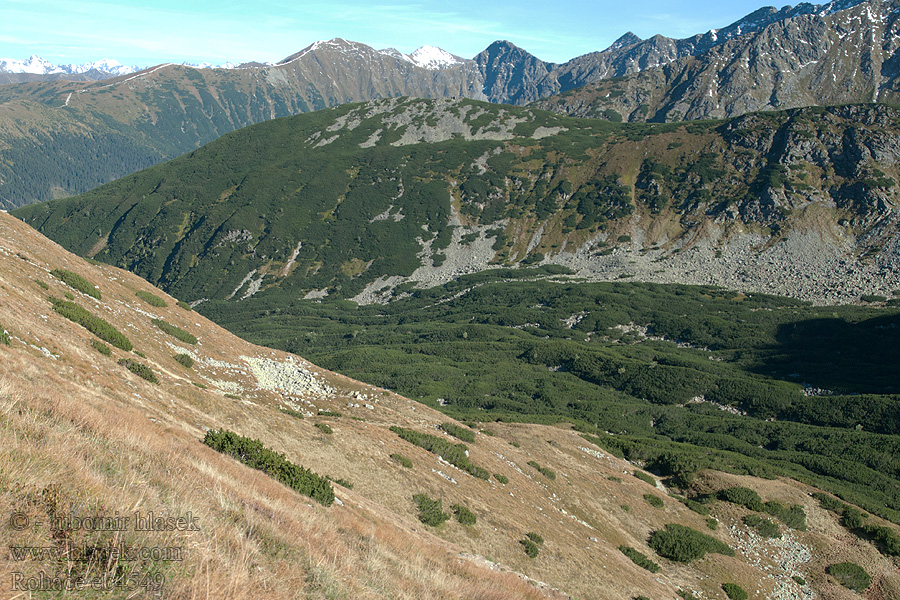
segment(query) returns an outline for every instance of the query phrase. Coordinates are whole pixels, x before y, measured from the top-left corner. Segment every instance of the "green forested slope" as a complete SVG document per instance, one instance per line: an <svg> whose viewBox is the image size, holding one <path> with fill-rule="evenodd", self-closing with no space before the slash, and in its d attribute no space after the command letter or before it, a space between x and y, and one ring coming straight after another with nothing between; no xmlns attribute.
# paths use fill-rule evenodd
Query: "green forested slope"
<svg viewBox="0 0 900 600"><path fill-rule="evenodd" d="M77 197L21 208L14 213L69 249L131 270L185 300L244 297L257 289L283 287L301 295L317 289L348 299L381 277L407 277L420 266L440 265L455 228L492 241L493 261L502 265L534 260L580 245L636 215L649 222L645 247L677 250L679 240L702 236L704 223L735 224L777 238L812 218L827 221L877 248L884 222L874 237L863 235L897 198L897 166L891 150L900 130L900 111L881 105L808 109L746 116L730 121L656 125L609 123L471 101L393 100L336 108L268 122L237 131L183 157L124 178ZM615 234L596 249L617 244Z"/></svg>
<svg viewBox="0 0 900 600"><path fill-rule="evenodd" d="M554 280L554 268L484 272L386 305L360 306L345 302L293 300L277 290L238 304L220 301L201 306L204 313L248 340L300 353L322 366L394 390L468 420L571 421L586 432L600 434L599 443L634 460L643 460L663 473L695 470L706 465L766 476L788 475L812 482L886 517L900 520L900 408L897 333L900 311L894 308L814 307L794 300L762 295L747 296L714 288L625 283L590 283Z"/></svg>

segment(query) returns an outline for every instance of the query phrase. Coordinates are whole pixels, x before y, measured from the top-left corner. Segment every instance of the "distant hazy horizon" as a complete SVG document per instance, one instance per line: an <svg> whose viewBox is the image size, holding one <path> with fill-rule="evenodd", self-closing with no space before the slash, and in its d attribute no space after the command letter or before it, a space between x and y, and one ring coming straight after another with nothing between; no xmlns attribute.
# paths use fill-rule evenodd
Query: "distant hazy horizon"
<svg viewBox="0 0 900 600"><path fill-rule="evenodd" d="M259 61L276 62L319 40L339 37L380 48L393 47L407 54L424 45L436 46L463 58L471 58L495 40L506 39L546 61L561 62L592 51L603 50L629 30L643 38L657 34L679 38L721 28L766 4L750 0L734 0L730 2L638 0L629 3L519 0L488 3L463 0L450 4L424 0L401 0L367 3L343 0L297 3L267 0L250 4L228 0L190 2L130 0L120 2L55 0L5 0L0 7L0 57L22 60L36 54L55 64L77 64L109 58L126 65L148 66L165 62L213 63Z"/></svg>

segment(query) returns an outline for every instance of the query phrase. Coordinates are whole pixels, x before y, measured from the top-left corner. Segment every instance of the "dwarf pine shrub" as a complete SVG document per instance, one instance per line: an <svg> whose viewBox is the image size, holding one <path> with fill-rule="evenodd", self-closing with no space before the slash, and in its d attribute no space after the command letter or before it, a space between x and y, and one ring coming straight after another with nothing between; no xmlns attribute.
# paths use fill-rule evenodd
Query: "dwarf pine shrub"
<svg viewBox="0 0 900 600"><path fill-rule="evenodd" d="M123 358L118 361L118 364L126 367L126 368L140 377L154 384L158 384L159 380L153 372L151 368L135 360L126 358Z"/></svg>
<svg viewBox="0 0 900 600"><path fill-rule="evenodd" d="M98 300L102 299L101 291L81 275L65 269L54 269L51 274L73 288L85 294L93 297Z"/></svg>
<svg viewBox="0 0 900 600"><path fill-rule="evenodd" d="M664 530L658 530L652 534L648 545L659 555L674 561L687 563L704 557L707 552L733 556L734 550L719 540L683 525L670 523L666 525Z"/></svg>
<svg viewBox="0 0 900 600"><path fill-rule="evenodd" d="M192 357L187 354L181 353L175 355L174 358L178 363L185 367L189 369L193 367L194 361Z"/></svg>
<svg viewBox="0 0 900 600"><path fill-rule="evenodd" d="M642 471L636 470L632 473L636 478L640 479L651 485L656 486L656 482L655 478L648 474Z"/></svg>
<svg viewBox="0 0 900 600"><path fill-rule="evenodd" d="M442 503L440 499L432 499L424 494L417 494L412 497L419 511L418 517L420 521L427 525L435 527L440 525L450 518L450 514L442 512Z"/></svg>
<svg viewBox="0 0 900 600"><path fill-rule="evenodd" d="M451 506L451 510L456 516L458 522L464 525L474 525L477 521L477 517L473 512L463 505L456 504Z"/></svg>
<svg viewBox="0 0 900 600"><path fill-rule="evenodd" d="M402 455L397 453L390 454L390 458L397 462L406 468L412 468L413 465L410 459Z"/></svg>
<svg viewBox="0 0 900 600"><path fill-rule="evenodd" d="M557 474L552 470L546 467L542 467L540 464L533 460L526 463L531 466L542 474L549 479L555 480Z"/></svg>
<svg viewBox="0 0 900 600"><path fill-rule="evenodd" d="M208 430L203 440L205 444L218 451L228 455L248 466L262 471L301 494L308 496L325 506L330 506L334 500L333 488L327 479L303 467L288 461L283 453L278 453L263 446L262 441L241 436L233 432L225 430L220 431Z"/></svg>
<svg viewBox="0 0 900 600"><path fill-rule="evenodd" d="M729 600L747 600L748 596L747 592L739 585L732 583L722 583L722 588Z"/></svg>
<svg viewBox="0 0 900 600"><path fill-rule="evenodd" d="M525 553L531 558L536 558L539 553L539 546L532 541L532 540L528 538L523 539L518 542L523 545Z"/></svg>
<svg viewBox="0 0 900 600"><path fill-rule="evenodd" d="M125 351L132 351L132 345L129 339L117 330L111 324L74 303L50 296L50 301L53 305L53 309L66 318L82 326L101 339Z"/></svg>
<svg viewBox="0 0 900 600"><path fill-rule="evenodd" d="M106 356L111 356L111 349L105 344L96 339L91 338L91 344L94 349L100 353Z"/></svg>
<svg viewBox="0 0 900 600"><path fill-rule="evenodd" d="M185 343L195 345L197 342L197 338L188 332L160 319L152 319L152 321L159 329L168 334Z"/></svg>
<svg viewBox="0 0 900 600"><path fill-rule="evenodd" d="M659 565L651 560L642 553L628 546L623 545L617 548L637 565L653 573L657 573L660 569Z"/></svg>
<svg viewBox="0 0 900 600"><path fill-rule="evenodd" d="M643 496L646 502L652 506L656 508L664 508L664 503L663 499L658 496L654 494L644 494Z"/></svg>
<svg viewBox="0 0 900 600"><path fill-rule="evenodd" d="M449 434L463 441L471 443L475 443L475 433L472 431L461 427L452 423L446 422L441 424L440 428Z"/></svg>
<svg viewBox="0 0 900 600"><path fill-rule="evenodd" d="M293 417L299 419L303 419L304 415L298 411L290 408L283 407L279 407L279 411L285 414Z"/></svg>
<svg viewBox="0 0 900 600"><path fill-rule="evenodd" d="M861 592L868 588L871 582L871 576L861 567L857 564L849 562L844 562L831 565L827 567L826 572L837 580L841 585L857 592Z"/></svg>
<svg viewBox="0 0 900 600"><path fill-rule="evenodd" d="M161 298L149 292L141 290L135 292L135 295L150 305L155 307L162 308L167 307L167 303Z"/></svg>
<svg viewBox="0 0 900 600"><path fill-rule="evenodd" d="M480 479L486 480L490 479L490 472L470 462L468 456L468 449L465 444L453 444L439 437L396 426L389 428L401 438L441 457L446 461Z"/></svg>

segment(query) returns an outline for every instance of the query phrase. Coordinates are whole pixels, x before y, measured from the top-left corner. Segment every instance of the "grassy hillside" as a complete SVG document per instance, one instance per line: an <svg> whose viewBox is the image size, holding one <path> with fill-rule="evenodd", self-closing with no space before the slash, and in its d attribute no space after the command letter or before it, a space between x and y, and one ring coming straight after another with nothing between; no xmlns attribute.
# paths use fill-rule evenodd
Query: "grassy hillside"
<svg viewBox="0 0 900 600"><path fill-rule="evenodd" d="M128 272L75 257L8 215L0 213L0 288L9 300L0 304L0 506L8 517L0 529L0 542L9 553L0 564L0 592L4 597L71 598L255 599L344 598L589 599L719 597L725 584L770 595L841 597L841 581L872 593L896 593L900 580L887 552L897 528L798 482L702 470L691 483L654 476L604 450L564 423L555 426L487 421L461 423L429 407L383 389L318 368L298 356L242 341ZM41 572L51 581L99 581L111 590L36 591ZM128 338L131 347L110 346L99 337L109 328ZM137 525L152 514L166 527ZM781 538L762 538L755 530L765 520L767 534ZM65 302L81 310L53 310Z"/></svg>

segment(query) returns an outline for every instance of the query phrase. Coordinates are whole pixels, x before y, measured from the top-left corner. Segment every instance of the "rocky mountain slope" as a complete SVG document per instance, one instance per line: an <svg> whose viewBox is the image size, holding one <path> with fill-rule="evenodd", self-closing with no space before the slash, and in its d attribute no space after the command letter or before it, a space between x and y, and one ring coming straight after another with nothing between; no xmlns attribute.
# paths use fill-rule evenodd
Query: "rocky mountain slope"
<svg viewBox="0 0 900 600"><path fill-rule="evenodd" d="M739 290L772 292L822 302L857 301L862 294L889 295L900 286L897 206L900 112L885 105L867 105L777 112L703 124L618 125L466 100L391 100L328 110L262 124L234 133L182 158L120 180L79 197L24 207L14 213L73 251L125 267L191 302L217 298L238 301L270 288L292 289L299 295L332 295L367 302L389 299L399 286L427 287L497 265L562 264L583 276L606 280L629 277L647 281L716 284Z"/></svg>
<svg viewBox="0 0 900 600"><path fill-rule="evenodd" d="M622 79L599 81L555 97L540 100L536 106L569 115L617 120L658 122L730 117L754 111L853 102L898 102L897 33L900 28L900 3L875 0L836 12L805 11L732 39L725 40L706 50L680 56L672 53L662 66L630 74Z"/></svg>
<svg viewBox="0 0 900 600"><path fill-rule="evenodd" d="M243 342L130 273L75 257L10 216L0 213L0 499L6 519L0 533L9 553L0 564L2 589L16 595L23 576L107 578L133 597L312 598L342 595L363 598L576 598L685 597L724 598L723 584L739 585L755 598L856 598L835 564L853 562L871 576L865 598L892 598L900 589L896 566L809 495L814 489L787 479L765 479L704 471L691 486L691 493L717 497L718 490L739 487L751 490L772 506L793 506L793 528L774 522L779 538L764 538L751 518L761 507L740 505L738 496L692 507L669 495L672 481L655 478L592 444L565 425L473 424L466 459L488 472L489 480L475 477L398 435L399 427L459 443L438 426L452 419L390 392L324 371L296 356ZM224 429L255 438L293 461L333 478L334 502L320 504L200 442L209 430ZM720 544L704 557L682 562L658 556L648 543L652 533L678 525L705 532ZM465 525L453 520L436 527L420 523L412 497L416 492L466 507L476 518ZM151 512L172 526L148 528L126 520L118 529L82 526L85 518L148 517ZM133 350L109 347L110 329L127 339ZM12 548L47 547L40 555L13 556ZM105 562L110 548L122 548L124 560ZM84 561L68 562L73 548L85 550ZM538 540L534 558L526 554L526 539ZM66 301L93 316L82 320Z"/></svg>
<svg viewBox="0 0 900 600"><path fill-rule="evenodd" d="M574 95L547 100L542 106L566 114L628 120L672 120L732 116L752 110L894 99L893 35L897 1L868 0L758 10L730 26L681 40L657 36L644 41L629 33L605 50L584 55L559 65L546 62L507 42L497 41L470 61L427 47L409 55L339 39L314 44L275 65L248 64L239 69L198 69L177 65L160 65L137 73L98 82L49 81L0 86L0 138L5 147L0 162L0 206L10 208L35 201L75 194L143 167L180 155L235 129L261 121L356 101L402 96L434 98L464 97L500 103L524 104L600 81L600 85ZM608 81L626 75L625 82Z"/></svg>

